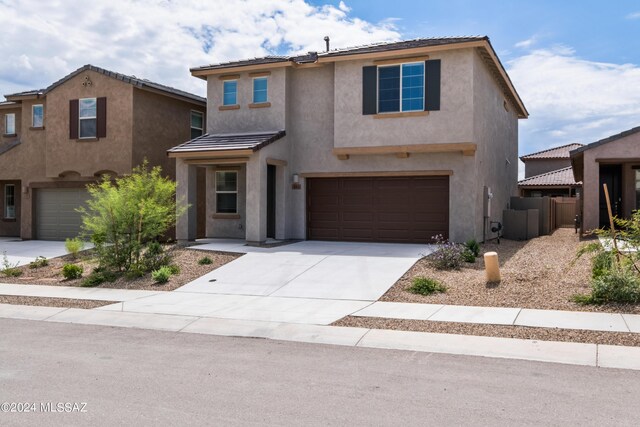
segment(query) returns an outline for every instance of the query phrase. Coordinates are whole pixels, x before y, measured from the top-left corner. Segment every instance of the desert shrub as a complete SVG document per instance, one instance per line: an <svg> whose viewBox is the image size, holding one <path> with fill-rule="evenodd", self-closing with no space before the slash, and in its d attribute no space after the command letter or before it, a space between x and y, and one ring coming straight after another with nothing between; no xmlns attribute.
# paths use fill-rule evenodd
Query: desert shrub
<svg viewBox="0 0 640 427"><path fill-rule="evenodd" d="M134 168L131 174L112 181L109 177L104 177L100 183L89 185L88 189L90 197L86 207L78 210L82 215L82 228L84 235L88 236L93 244L100 264L111 271L126 272L136 268L145 272L162 264L161 247L159 253L157 240L163 237L166 231L175 224L178 215L182 214L188 207L181 204L180 208L176 209L175 193L176 185L174 181L162 176L160 166L149 169L146 160L141 166Z"/></svg>
<svg viewBox="0 0 640 427"><path fill-rule="evenodd" d="M592 270L591 274L593 279L597 279L602 276L610 272L614 265L614 261L615 255L610 251L606 251L602 250L594 255L592 259Z"/></svg>
<svg viewBox="0 0 640 427"><path fill-rule="evenodd" d="M433 237L437 247L435 251L427 257L428 261L435 269L446 270L460 269L464 261L463 254L465 249L464 246L444 239L442 235L438 235Z"/></svg>
<svg viewBox="0 0 640 427"><path fill-rule="evenodd" d="M22 270L18 269L19 262L13 263L9 261L5 251L3 254L3 258L2 267L0 270L1 273L7 277L17 277L22 275Z"/></svg>
<svg viewBox="0 0 640 427"><path fill-rule="evenodd" d="M65 264L63 267L62 272L63 276L66 280L70 280L77 279L81 277L83 272L83 267L75 264Z"/></svg>
<svg viewBox="0 0 640 427"><path fill-rule="evenodd" d="M35 260L29 263L29 268L34 269L40 268L43 267L50 265L48 261L45 257L41 256L37 256Z"/></svg>
<svg viewBox="0 0 640 427"><path fill-rule="evenodd" d="M180 273L181 269L180 268L177 264L169 264L168 267L172 275L176 275Z"/></svg>
<svg viewBox="0 0 640 427"><path fill-rule="evenodd" d="M65 248L67 253L71 254L73 258L77 258L79 253L84 249L85 244L83 240L78 237L73 238L67 238L65 241Z"/></svg>
<svg viewBox="0 0 640 427"><path fill-rule="evenodd" d="M96 271L95 268L92 273L84 279L81 285L84 287L94 287L106 282L111 282L117 280L117 275L113 272L106 270L102 270Z"/></svg>
<svg viewBox="0 0 640 427"><path fill-rule="evenodd" d="M153 279L156 283L164 283L168 282L169 279L172 273L171 274L171 269L167 266L163 266L158 269L153 271L152 271L151 275Z"/></svg>
<svg viewBox="0 0 640 427"><path fill-rule="evenodd" d="M213 263L213 260L208 256L204 256L198 260L198 264L201 265L209 265Z"/></svg>
<svg viewBox="0 0 640 427"><path fill-rule="evenodd" d="M640 302L640 276L630 268L614 268L592 280L592 298L595 303L609 302L626 303L636 303Z"/></svg>
<svg viewBox="0 0 640 427"><path fill-rule="evenodd" d="M474 258L479 256L480 254L480 246L478 242L474 239L469 239L465 244L465 248L469 251L474 255Z"/></svg>
<svg viewBox="0 0 640 427"><path fill-rule="evenodd" d="M465 262L470 263L474 263L476 259L476 255L470 250L471 249L465 248L462 253L462 257Z"/></svg>
<svg viewBox="0 0 640 427"><path fill-rule="evenodd" d="M412 293L416 294L425 295L430 295L437 292L446 292L446 287L439 283L437 280L429 278L421 277L417 277L413 279L411 286L407 290Z"/></svg>

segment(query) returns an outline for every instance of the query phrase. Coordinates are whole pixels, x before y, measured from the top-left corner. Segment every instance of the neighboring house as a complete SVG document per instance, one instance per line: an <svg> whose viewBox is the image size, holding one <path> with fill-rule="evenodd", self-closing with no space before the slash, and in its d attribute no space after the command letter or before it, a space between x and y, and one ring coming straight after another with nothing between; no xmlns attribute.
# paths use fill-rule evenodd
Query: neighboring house
<svg viewBox="0 0 640 427"><path fill-rule="evenodd" d="M2 214L0 221L0 236L13 236L25 239L62 239L76 236L80 228L80 216L75 210L88 199L86 184L95 182L104 174L119 176L129 173L146 158L151 165L160 165L168 176L175 177L175 163L166 158L165 151L180 141L201 135L204 130L206 99L145 80L112 72L87 64L45 89L6 95L7 101L0 103L0 195Z"/></svg>
<svg viewBox="0 0 640 427"><path fill-rule="evenodd" d="M489 236L488 222L502 220L502 213L517 190L518 119L529 116L487 37L421 39L336 50L291 57L267 57L192 68L192 75L207 80L208 92L207 134L169 150L169 156L177 159L178 196L193 205L198 203L197 169L206 168L206 236L240 238L258 244L270 238L392 242L428 242L437 233L456 241ZM179 242L196 238L197 212L193 209L179 221L176 232Z"/></svg>
<svg viewBox="0 0 640 427"><path fill-rule="evenodd" d="M533 153L520 157L525 167L525 179L518 182L518 187L520 191L520 195L524 197L541 197L545 196L556 197L574 197L579 193L581 186L581 182L577 182L574 178L571 166L570 151L582 147L584 144L574 143Z"/></svg>
<svg viewBox="0 0 640 427"><path fill-rule="evenodd" d="M634 210L640 209L640 126L584 146L571 151L570 155L575 179L583 182L582 201L582 227L583 233L601 227L608 227L609 221L605 195L603 189L603 184L607 184L613 214L619 217L629 217Z"/></svg>

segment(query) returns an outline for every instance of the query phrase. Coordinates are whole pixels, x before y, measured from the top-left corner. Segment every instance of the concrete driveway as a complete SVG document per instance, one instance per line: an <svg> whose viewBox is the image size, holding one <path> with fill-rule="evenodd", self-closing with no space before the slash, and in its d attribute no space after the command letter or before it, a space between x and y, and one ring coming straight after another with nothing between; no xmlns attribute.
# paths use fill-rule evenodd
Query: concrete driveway
<svg viewBox="0 0 640 427"><path fill-rule="evenodd" d="M14 238L0 237L0 256L6 255L8 262L12 265L25 265L35 260L37 256L42 256L46 258L52 258L62 256L67 254L64 242L58 241L27 240L23 241L18 238ZM0 262L2 262L3 258L0 258Z"/></svg>
<svg viewBox="0 0 640 427"><path fill-rule="evenodd" d="M236 241L220 241L194 247L194 249L239 252L245 252L244 256L178 289L177 292L191 292L221 294L345 300L374 301L378 299L419 259L433 250L430 245L306 241L274 248L254 248L243 246L235 246Z"/></svg>
<svg viewBox="0 0 640 427"><path fill-rule="evenodd" d="M101 307L96 310L121 311L221 318L228 319L326 325L364 308L382 296L418 259L434 249L428 245L341 243L332 242L306 241L274 248L256 248L244 246L244 242L236 240L216 240L209 243L192 247L193 249L245 253L247 254L174 291Z"/></svg>

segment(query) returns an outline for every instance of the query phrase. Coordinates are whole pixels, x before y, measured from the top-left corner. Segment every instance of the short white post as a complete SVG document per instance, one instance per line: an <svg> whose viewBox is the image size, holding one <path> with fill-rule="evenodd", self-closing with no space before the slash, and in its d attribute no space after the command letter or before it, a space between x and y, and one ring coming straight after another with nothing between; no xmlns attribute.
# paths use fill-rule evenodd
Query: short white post
<svg viewBox="0 0 640 427"><path fill-rule="evenodd" d="M488 252L484 254L486 278L487 283L497 283L501 281L498 254L495 252Z"/></svg>

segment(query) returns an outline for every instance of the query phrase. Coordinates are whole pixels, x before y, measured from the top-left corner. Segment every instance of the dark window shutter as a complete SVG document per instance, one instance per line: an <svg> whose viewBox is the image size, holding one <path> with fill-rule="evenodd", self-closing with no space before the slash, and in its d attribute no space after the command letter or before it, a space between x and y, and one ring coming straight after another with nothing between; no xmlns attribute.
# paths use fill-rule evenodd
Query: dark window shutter
<svg viewBox="0 0 640 427"><path fill-rule="evenodd" d="M79 99L74 99L69 101L69 139L78 139L79 135L78 136L79 128Z"/></svg>
<svg viewBox="0 0 640 427"><path fill-rule="evenodd" d="M107 127L106 123L107 119L107 101L106 97L97 98L97 105L96 109L97 121L96 127L97 126L96 136L99 138L103 138L107 136Z"/></svg>
<svg viewBox="0 0 640 427"><path fill-rule="evenodd" d="M363 109L363 115L377 114L377 66L365 66L363 69L362 91Z"/></svg>
<svg viewBox="0 0 640 427"><path fill-rule="evenodd" d="M427 111L440 110L440 96L441 74L441 60L427 60L425 63L425 110Z"/></svg>

